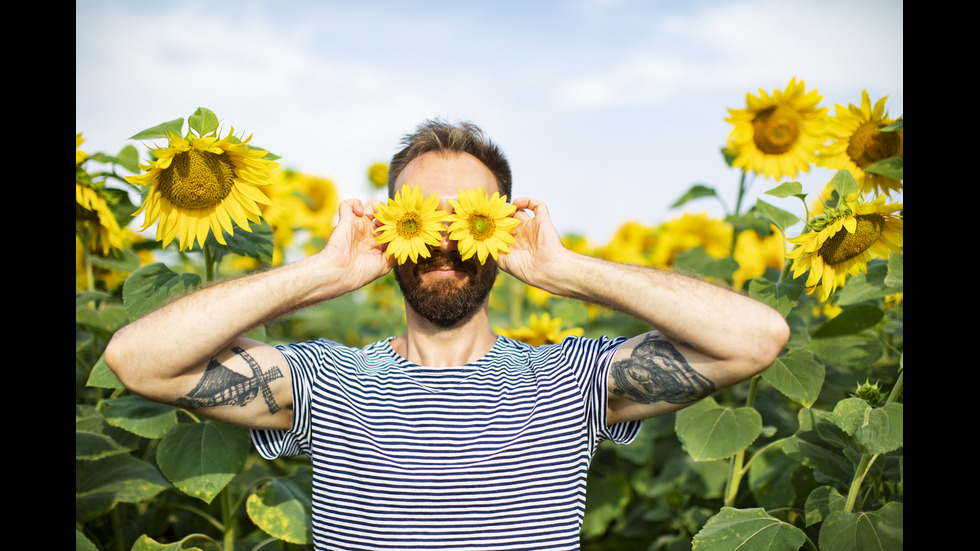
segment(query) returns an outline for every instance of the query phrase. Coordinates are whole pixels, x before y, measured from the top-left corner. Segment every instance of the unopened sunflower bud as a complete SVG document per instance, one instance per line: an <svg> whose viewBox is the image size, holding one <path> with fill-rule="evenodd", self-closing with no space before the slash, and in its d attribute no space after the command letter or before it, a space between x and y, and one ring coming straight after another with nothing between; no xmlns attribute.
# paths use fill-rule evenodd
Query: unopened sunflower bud
<svg viewBox="0 0 980 551"><path fill-rule="evenodd" d="M882 393L878 383L871 384L868 380L863 384L858 385L855 392L856 396L866 401L871 407L878 407L882 405L886 402L886 397Z"/></svg>

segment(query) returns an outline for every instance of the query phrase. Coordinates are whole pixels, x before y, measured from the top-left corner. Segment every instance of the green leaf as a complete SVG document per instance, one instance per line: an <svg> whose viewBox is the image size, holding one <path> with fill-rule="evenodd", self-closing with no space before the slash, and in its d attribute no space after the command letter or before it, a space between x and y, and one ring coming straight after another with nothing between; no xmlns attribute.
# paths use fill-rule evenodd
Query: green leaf
<svg viewBox="0 0 980 551"><path fill-rule="evenodd" d="M809 428L801 431L782 442L781 447L786 454L806 466L820 473L825 477L849 483L853 477L854 471L854 464L841 453L841 447L838 441L829 442L823 435L828 431ZM811 418L814 423L826 423L836 427L831 422L822 420L819 416L812 415L812 410L802 409L799 414L802 426L808 423L807 418Z"/></svg>
<svg viewBox="0 0 980 551"><path fill-rule="evenodd" d="M75 551L98 551L98 548L76 528L75 545Z"/></svg>
<svg viewBox="0 0 980 551"><path fill-rule="evenodd" d="M160 543L143 533L133 545L130 551L202 551L201 547L190 546L183 540L171 543Z"/></svg>
<svg viewBox="0 0 980 551"><path fill-rule="evenodd" d="M213 247L242 256L253 258L266 263L272 263L274 248L274 241L273 230L264 218L260 224L250 223L250 231L241 228L232 235L224 231L223 236L227 244L222 246L214 237L213 233L209 233L207 241Z"/></svg>
<svg viewBox="0 0 980 551"><path fill-rule="evenodd" d="M125 388L119 380L115 373L110 370L105 362L104 353L97 361L90 374L85 386L98 388L121 389Z"/></svg>
<svg viewBox="0 0 980 551"><path fill-rule="evenodd" d="M888 262L888 272L883 282L896 292L903 292L904 284L903 270L904 266L903 254L893 253L890 254Z"/></svg>
<svg viewBox="0 0 980 551"><path fill-rule="evenodd" d="M867 272L849 277L846 286L842 288L836 293L835 298L838 305L844 307L868 301L878 300L894 294L902 292L901 281L889 280L888 274L891 270L889 266L890 262L886 263L882 260L876 260L868 263ZM901 268L898 267L898 277L901 278Z"/></svg>
<svg viewBox="0 0 980 551"><path fill-rule="evenodd" d="M132 250L128 249L120 252L118 256L105 257L94 255L90 256L93 266L109 270L117 271L123 273L130 273L136 269L141 265L141 260L138 254Z"/></svg>
<svg viewBox="0 0 980 551"><path fill-rule="evenodd" d="M695 184L677 200L671 205L671 209L681 206L688 202L699 198L708 197L718 197L717 193L715 189L701 184Z"/></svg>
<svg viewBox="0 0 980 551"><path fill-rule="evenodd" d="M177 413L178 409L170 405L153 402L136 395L127 395L117 398L108 399L104 401L105 407L103 414L107 423L146 438L157 439L161 438L178 424Z"/></svg>
<svg viewBox="0 0 980 551"><path fill-rule="evenodd" d="M825 368L823 363L819 361L813 353L806 349L792 349L780 357L767 369L762 374L763 379L789 398L805 407L811 407L816 401L822 388L825 375Z"/></svg>
<svg viewBox="0 0 980 551"><path fill-rule="evenodd" d="M115 158L117 163L128 171L135 174L140 172L139 163L139 154L137 150L133 145L129 144L122 148Z"/></svg>
<svg viewBox="0 0 980 551"><path fill-rule="evenodd" d="M124 431L110 426L105 420L101 413L92 406L82 405L76 405L75 458L81 460L93 461L115 455L124 454L136 449L138 443L135 436Z"/></svg>
<svg viewBox="0 0 980 551"><path fill-rule="evenodd" d="M747 291L749 296L764 303L778 311L785 318L795 306L804 289L802 281L795 279L784 280L775 283L761 277L749 280Z"/></svg>
<svg viewBox="0 0 980 551"><path fill-rule="evenodd" d="M890 124L886 126L879 129L879 131L884 132L892 132L903 128L904 124L904 119L903 117Z"/></svg>
<svg viewBox="0 0 980 551"><path fill-rule="evenodd" d="M709 397L677 412L675 426L677 434L688 454L697 461L703 461L727 458L751 445L761 433L762 423L761 415L752 407L743 407L735 409L718 405L713 398Z"/></svg>
<svg viewBox="0 0 980 551"><path fill-rule="evenodd" d="M822 551L891 551L903 548L904 543L903 524L903 505L898 502L889 502L877 511L850 513L840 511L831 513L823 523L819 533L819 546Z"/></svg>
<svg viewBox="0 0 980 551"><path fill-rule="evenodd" d="M581 531L585 539L600 536L606 532L610 524L622 516L630 500L632 492L629 480L624 475L614 474L603 480L601 484L590 484L587 493L586 512Z"/></svg>
<svg viewBox="0 0 980 551"><path fill-rule="evenodd" d="M811 526L826 519L832 513L844 510L846 498L840 494L838 490L831 486L822 486L813 490L807 498L805 506L805 514L806 526Z"/></svg>
<svg viewBox="0 0 980 551"><path fill-rule="evenodd" d="M892 157L880 160L873 163L863 169L864 171L892 178L899 180L903 180L903 155L896 157Z"/></svg>
<svg viewBox="0 0 980 551"><path fill-rule="evenodd" d="M835 422L844 431L852 437L862 452L870 455L887 453L897 449L903 445L903 404L891 402L880 408L873 408L860 398L847 398L837 403L833 412Z"/></svg>
<svg viewBox="0 0 980 551"><path fill-rule="evenodd" d="M808 348L828 364L836 364L852 367L867 367L880 359L884 354L884 346L878 333L871 330L867 330L860 333L830 337L814 338L808 343Z"/></svg>
<svg viewBox="0 0 980 551"><path fill-rule="evenodd" d="M876 306L869 304L859 304L852 306L846 307L835 317L826 323L812 335L814 339L843 336L856 334L876 326L884 317L884 311Z"/></svg>
<svg viewBox="0 0 980 551"><path fill-rule="evenodd" d="M208 135L216 131L219 125L218 117L210 110L206 108L200 107L195 112L188 120L188 124L190 129L195 131L200 136Z"/></svg>
<svg viewBox="0 0 980 551"><path fill-rule="evenodd" d="M754 208L755 215L759 218L770 222L780 229L783 235L787 235L787 229L801 221L795 214L776 207L758 199Z"/></svg>
<svg viewBox="0 0 980 551"><path fill-rule="evenodd" d="M311 494L312 478L307 471L300 471L289 478L274 478L248 497L246 507L249 518L261 529L273 537L294 544L312 544L312 501Z"/></svg>
<svg viewBox="0 0 980 551"><path fill-rule="evenodd" d="M839 197L843 198L860 190L860 186L851 173L847 170L840 170L832 178L829 184L837 193Z"/></svg>
<svg viewBox="0 0 980 551"><path fill-rule="evenodd" d="M235 476L243 465L251 444L247 430L216 422L207 421L200 423L182 423L167 433L160 442L157 459L160 469L173 485L186 494L210 503Z"/></svg>
<svg viewBox="0 0 980 551"><path fill-rule="evenodd" d="M198 287L202 281L199 275L186 273L180 274L175 273L162 263L157 262L140 268L133 272L124 282L122 296L127 311L131 319L135 319L154 310L159 306L172 299L177 298Z"/></svg>
<svg viewBox="0 0 980 551"><path fill-rule="evenodd" d="M122 304L107 301L103 301L98 306L80 305L76 305L76 323L82 325L99 330L107 334L111 334L116 330L124 325L128 320L126 311Z"/></svg>
<svg viewBox="0 0 980 551"><path fill-rule="evenodd" d="M785 182L774 188L765 192L766 194L781 198L792 197L805 198L805 194L803 192L802 185L798 182Z"/></svg>
<svg viewBox="0 0 980 551"><path fill-rule="evenodd" d="M798 551L806 539L805 533L798 528L769 515L761 507L741 510L723 506L720 512L710 519L692 540L692 551L728 551L741 550Z"/></svg>
<svg viewBox="0 0 980 551"><path fill-rule="evenodd" d="M138 503L151 499L170 486L156 467L131 455L125 454L112 456L98 461L76 461L76 521L85 522L107 513L118 503Z"/></svg>
<svg viewBox="0 0 980 551"><path fill-rule="evenodd" d="M749 471L749 487L758 505L770 509L792 506L795 500L796 493L792 478L793 471L799 468L799 463L784 452L778 443L767 448L758 455L752 459Z"/></svg>
<svg viewBox="0 0 980 551"><path fill-rule="evenodd" d="M677 254L674 261L674 267L680 271L696 273L704 277L714 278L725 281L731 281L732 276L739 266L737 262L731 257L715 258L708 254L702 246L696 246L688 250Z"/></svg>
<svg viewBox="0 0 980 551"><path fill-rule="evenodd" d="M170 134L183 137L182 131L184 119L179 118L171 121L165 122L142 131L129 138L135 140L164 139L168 139Z"/></svg>

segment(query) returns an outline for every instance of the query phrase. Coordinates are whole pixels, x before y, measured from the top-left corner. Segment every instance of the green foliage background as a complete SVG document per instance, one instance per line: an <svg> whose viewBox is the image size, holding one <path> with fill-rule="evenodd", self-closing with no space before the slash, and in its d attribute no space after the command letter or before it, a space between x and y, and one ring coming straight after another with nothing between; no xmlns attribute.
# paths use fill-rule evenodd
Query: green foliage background
<svg viewBox="0 0 980 551"><path fill-rule="evenodd" d="M813 296L804 293L802 282L774 269L748 283L744 292L779 309L792 327L792 337L782 356L761 375L674 414L646 421L639 437L629 446L602 444L591 466L582 547L586 551L641 550L893 550L903 548L903 255L870 262L867 273L853 277L831 298L841 311L831 318ZM236 257L272 259L272 229L264 225L234 235L224 247L211 238L205 251L169 255L168 260L141 266L138 253L159 244L143 243L112 256L88 255L83 270L128 274L123 286L111 290L98 286L76 293L76 549L124 550L191 549L214 550L311 549L310 467L306 459L265 461L255 453L246 430L208 421L178 408L152 403L125 391L101 359L104 347L115 330L164 302L196 288ZM358 345L403 332L403 309L390 275L357 292L278 320L249 335L273 343L323 337ZM553 297L543 304L530 300L521 283L502 274L492 294L491 325L514 327L533 313L547 312L589 336L634 334L651 329L626 316ZM675 268L705 274L721 284L731 284L736 262L694 250L680 257ZM798 217L760 201L745 213L729 216L737 231L774 225L784 230ZM135 150L128 147L117 155L93 154L89 160L107 167L102 173L77 168L76 177L92 183L120 179L116 170L137 171ZM112 208L123 226L136 207L116 192ZM677 204L715 194L712 189L696 185ZM774 189L776 198L796 194L792 186Z"/></svg>

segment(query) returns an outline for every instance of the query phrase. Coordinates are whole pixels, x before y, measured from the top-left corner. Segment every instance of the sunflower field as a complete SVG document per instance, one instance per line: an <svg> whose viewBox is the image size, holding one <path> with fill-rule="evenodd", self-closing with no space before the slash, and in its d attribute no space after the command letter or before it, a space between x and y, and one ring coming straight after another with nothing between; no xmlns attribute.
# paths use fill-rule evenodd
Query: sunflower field
<svg viewBox="0 0 980 551"><path fill-rule="evenodd" d="M903 548L904 461L903 410L903 119L886 113L885 98L856 97L830 108L819 94L793 78L784 89L747 94L744 108L728 109L731 132L720 151L739 185L738 202L723 218L687 213L658 222L625 221L609 243L595 244L575 235L563 237L569 249L614 261L692 273L765 302L785 316L793 335L778 360L762 374L676 413L646 421L638 438L630 446L601 445L591 465L582 550L894 550ZM331 180L283 167L275 155L230 132L219 132L218 116L205 108L133 135L133 144L154 144L146 153L131 145L116 153L85 151L83 132L76 135L76 550L311 550L310 462L302 458L267 461L257 456L246 430L198 418L193 412L147 401L126 391L101 357L113 332L166 301L213 281L280 264L319 249L330 234L339 199ZM491 322L497 332L534 344L554 343L569 335L633 335L650 329L633 319L593 305L550 296L501 273L491 295ZM275 344L323 337L358 346L404 332L404 306L391 274L355 292L256 328L249 336ZM795 179L814 166L835 173L823 190L809 195ZM715 188L696 184L680 197L673 207L720 199ZM387 165L366 166L366 194L386 186ZM764 198L742 205L750 178L770 182Z"/></svg>

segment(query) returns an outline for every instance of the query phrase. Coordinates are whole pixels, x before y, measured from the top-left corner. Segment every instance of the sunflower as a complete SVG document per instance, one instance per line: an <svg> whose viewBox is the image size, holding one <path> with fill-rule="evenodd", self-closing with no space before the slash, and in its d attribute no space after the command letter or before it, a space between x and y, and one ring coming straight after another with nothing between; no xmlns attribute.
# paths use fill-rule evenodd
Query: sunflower
<svg viewBox="0 0 980 551"><path fill-rule="evenodd" d="M495 327L495 332L506 337L535 346L559 343L567 336L581 336L584 330L580 328L561 330L561 318L553 318L546 312L539 317L531 313L528 326L510 330Z"/></svg>
<svg viewBox="0 0 980 551"><path fill-rule="evenodd" d="M76 136L76 236L80 233L88 236L86 245L90 251L101 251L101 255L108 255L111 250L119 250L123 248L122 238L123 230L119 225L110 205L111 198L102 186L93 185L89 176L81 165L88 159L87 154L78 148L85 140L79 132Z"/></svg>
<svg viewBox="0 0 980 551"><path fill-rule="evenodd" d="M825 139L825 116L827 108L817 106L822 99L816 90L805 92L805 83L794 78L789 83L785 90L774 90L771 96L759 89L759 98L747 93L745 109L728 109L730 117L725 120L735 126L728 137L725 151L733 157L732 166L778 180L785 176L795 178L799 172L808 172L810 165L816 161L816 151L822 146Z"/></svg>
<svg viewBox="0 0 980 551"><path fill-rule="evenodd" d="M619 226L606 246L597 252L598 256L604 259L619 263L638 265L648 265L650 252L654 249L656 242L656 228L641 223L633 220L627 220Z"/></svg>
<svg viewBox="0 0 980 551"><path fill-rule="evenodd" d="M517 210L514 205L507 203L507 198L496 192L488 198L485 189L468 188L458 191L458 200L449 200L454 209L451 224L449 228L450 238L458 241L458 249L464 261L475 254L481 263L485 263L488 256L496 260L498 252L509 253L509 244L516 240L511 234L521 221L510 216Z"/></svg>
<svg viewBox="0 0 980 551"><path fill-rule="evenodd" d="M657 231L656 243L650 256L650 263L655 266L672 266L678 255L700 245L711 258L723 258L731 253L733 234L733 226L724 220L709 217L707 213L694 214L684 213L679 217L673 218L663 223Z"/></svg>
<svg viewBox="0 0 980 551"><path fill-rule="evenodd" d="M862 94L861 107L851 104L846 109L840 105L836 105L835 115L828 124L829 135L832 142L821 151L818 163L822 166L833 169L848 170L862 186L864 193L875 193L896 191L902 188L902 182L892 177L867 172L863 170L877 161L892 157L903 156L903 129L883 132L880 129L895 123L895 119L889 118L885 110L886 97L880 98L873 106L866 90Z"/></svg>
<svg viewBox="0 0 980 551"><path fill-rule="evenodd" d="M101 255L108 255L111 250L119 250L123 249L122 236L123 232L116 219L106 199L99 191L94 188L76 181L76 232L83 230L89 234L88 245L90 250L101 251Z"/></svg>
<svg viewBox="0 0 980 551"><path fill-rule="evenodd" d="M901 252L903 245L903 219L897 212L903 208L900 203L885 204L885 197L881 196L873 202L842 201L842 205L834 209L828 209L823 220L816 229L787 240L798 246L786 255L792 261L793 278L798 277L809 270L809 275L806 281L807 292L812 293L820 288L820 300L825 302L838 287L842 287L848 274L857 275L866 271L868 262L874 257L888 258L890 251Z"/></svg>
<svg viewBox="0 0 980 551"><path fill-rule="evenodd" d="M421 257L426 258L430 256L429 246L438 247L442 241L441 232L445 230L443 223L449 221L448 212L438 209L439 197L434 194L424 198L419 186L411 188L406 185L386 203L378 206L375 216L382 225L377 230L376 240L381 243L388 243L386 253L390 258L393 254L401 265L409 258L415 263Z"/></svg>
<svg viewBox="0 0 980 551"><path fill-rule="evenodd" d="M387 187L388 176L389 168L388 164L382 162L378 162L369 166L367 173L368 181L374 188L381 189Z"/></svg>
<svg viewBox="0 0 980 551"><path fill-rule="evenodd" d="M232 136L234 129L222 140L215 135L197 137L190 133L185 139L170 133L168 147L153 150L155 160L139 167L147 173L126 178L131 184L148 187L145 200L135 214L144 213L143 231L157 222L157 239L163 242L164 247L179 236L179 251L193 248L195 239L202 247L210 230L220 244L225 244L223 230L233 235L235 225L250 232L249 221L259 223L261 219L260 204L268 204L269 200L259 186L268 185L270 172L279 164L264 158L269 152L247 146L251 138L242 142Z"/></svg>
<svg viewBox="0 0 980 551"><path fill-rule="evenodd" d="M770 234L764 237L751 228L739 233L735 241L733 257L740 267L733 273L734 286L737 289L741 290L747 281L764 275L767 269L781 269L785 260L786 250L785 240L781 231L773 225Z"/></svg>

